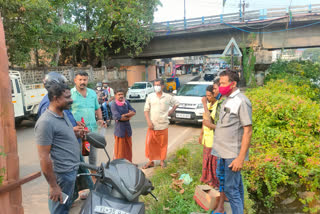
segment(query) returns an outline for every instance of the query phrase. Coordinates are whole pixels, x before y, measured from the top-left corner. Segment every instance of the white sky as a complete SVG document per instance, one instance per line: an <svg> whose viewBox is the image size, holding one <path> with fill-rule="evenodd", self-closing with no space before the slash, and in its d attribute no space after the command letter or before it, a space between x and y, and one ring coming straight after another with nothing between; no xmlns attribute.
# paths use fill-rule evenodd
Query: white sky
<svg viewBox="0 0 320 214"><path fill-rule="evenodd" d="M217 15L222 13L222 0L186 0L186 18L193 18L197 17ZM162 6L158 6L158 11L155 12L154 17L155 17L154 22L158 22L176 20L183 19L184 15L184 0L161 0ZM246 10L252 10L268 8L277 8L288 7L292 1L291 6L303 5L316 4L320 4L320 0L245 0L246 3L249 3L249 8L246 8ZM227 0L224 9L224 13L233 13L239 11L239 6L240 0Z"/></svg>

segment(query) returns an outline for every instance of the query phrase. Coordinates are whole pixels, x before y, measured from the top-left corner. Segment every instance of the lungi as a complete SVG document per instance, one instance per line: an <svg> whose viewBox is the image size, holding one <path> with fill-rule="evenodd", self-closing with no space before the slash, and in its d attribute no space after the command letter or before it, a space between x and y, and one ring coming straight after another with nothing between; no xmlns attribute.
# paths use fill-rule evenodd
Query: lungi
<svg viewBox="0 0 320 214"><path fill-rule="evenodd" d="M211 156L211 152L212 148L209 148L205 146L203 146L203 156L202 171L202 175L200 179L200 181L214 187L218 188L219 186L219 180L218 180L216 171L217 167L217 157L212 155Z"/></svg>
<svg viewBox="0 0 320 214"><path fill-rule="evenodd" d="M168 127L167 129L161 130L154 130L148 129L146 137L145 155L150 161L155 160L164 160L166 159L168 143Z"/></svg>
<svg viewBox="0 0 320 214"><path fill-rule="evenodd" d="M114 154L114 159L119 159L123 158L128 160L128 161L132 162L132 136L128 137L126 134L126 137L120 138L122 137L113 136L115 137Z"/></svg>

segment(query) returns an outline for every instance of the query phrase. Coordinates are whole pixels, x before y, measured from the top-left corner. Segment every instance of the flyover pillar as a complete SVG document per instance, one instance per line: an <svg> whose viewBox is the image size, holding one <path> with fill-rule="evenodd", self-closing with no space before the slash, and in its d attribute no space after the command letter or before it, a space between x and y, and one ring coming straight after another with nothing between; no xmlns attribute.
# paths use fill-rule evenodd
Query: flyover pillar
<svg viewBox="0 0 320 214"><path fill-rule="evenodd" d="M272 51L264 50L265 49L260 49L256 51L255 52L256 61L255 66L255 75L256 81L258 86L262 86L264 81L265 76L265 72L272 63Z"/></svg>

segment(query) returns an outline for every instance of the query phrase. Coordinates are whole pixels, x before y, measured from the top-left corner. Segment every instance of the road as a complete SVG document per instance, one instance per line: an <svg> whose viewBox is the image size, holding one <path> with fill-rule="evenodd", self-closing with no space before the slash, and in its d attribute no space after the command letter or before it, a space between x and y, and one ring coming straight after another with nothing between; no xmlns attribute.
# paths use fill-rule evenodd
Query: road
<svg viewBox="0 0 320 214"><path fill-rule="evenodd" d="M34 122L28 121L23 121L21 125L17 129L18 150L20 167L20 177L22 177L40 170L39 162L34 135ZM25 214L49 214L47 204L48 196L47 198L48 187L43 175L41 177L23 185L22 187L23 203ZM145 138L147 129L147 125L144 117L143 110L144 102L136 102L131 105L136 109L137 113L131 122L133 130L133 162L139 165L139 167L143 166L147 161L145 157ZM176 147L193 136L200 134L200 127L184 124L176 124L174 125L170 125L169 130L169 139L168 152L174 151ZM113 124L108 128L106 130L107 150L112 159L113 153L114 139L113 134L114 126ZM102 149L98 153L98 163L106 160L107 158ZM187 81L188 77L183 77L183 83Z"/></svg>

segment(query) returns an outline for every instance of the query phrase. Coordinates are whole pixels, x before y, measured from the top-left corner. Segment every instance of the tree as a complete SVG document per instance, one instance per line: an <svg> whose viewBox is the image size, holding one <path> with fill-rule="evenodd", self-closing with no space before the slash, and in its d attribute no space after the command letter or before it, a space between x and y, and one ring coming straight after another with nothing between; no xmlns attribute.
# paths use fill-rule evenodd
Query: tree
<svg viewBox="0 0 320 214"><path fill-rule="evenodd" d="M52 6L48 0L35 0L31 1L11 0L0 0L0 8L3 19L4 26L6 37L6 43L8 47L8 52L9 60L12 66L17 65L22 66L30 62L31 57L30 53L34 50L36 63L39 67L41 59L45 57L50 57L57 52L58 44L68 37L69 40L70 34L74 35L75 28L71 25L68 24L64 25L58 25L59 21L57 14L56 8ZM46 55L38 55L39 50L45 51Z"/></svg>
<svg viewBox="0 0 320 214"><path fill-rule="evenodd" d="M98 61L104 64L106 59L111 55L117 54L123 52L131 56L138 55L142 50L143 46L151 40L152 32L150 27L153 21L153 14L160 2L159 0L97 0L93 1L79 0L73 0L68 6L66 17L66 21L77 25L80 30L80 36L77 46L72 48L80 49L80 53L78 61L83 60L94 66Z"/></svg>

